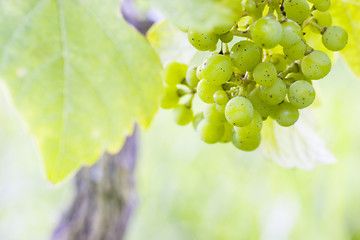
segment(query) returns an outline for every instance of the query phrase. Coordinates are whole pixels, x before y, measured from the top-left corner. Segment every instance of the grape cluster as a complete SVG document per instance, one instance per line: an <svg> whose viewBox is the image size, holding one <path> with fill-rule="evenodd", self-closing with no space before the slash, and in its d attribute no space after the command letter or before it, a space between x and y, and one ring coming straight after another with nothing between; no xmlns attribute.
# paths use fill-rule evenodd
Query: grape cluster
<svg viewBox="0 0 360 240"><path fill-rule="evenodd" d="M210 55L200 66L189 66L173 61L164 67L163 78L166 86L161 101L161 107L165 109L173 109L176 123L180 125L186 125L192 123L203 141L210 144L220 142L224 143L231 142L239 149L246 151L256 150L261 141L261 131L263 122L269 117L276 120L279 125L286 127L293 125L299 119L299 110L310 106L315 98L315 91L311 81L323 78L329 73L331 66L331 60L325 52L311 48L306 39L305 28L321 35L323 46L329 50L336 51L342 50L347 45L348 35L342 27L332 25L332 18L328 10L331 4L329 0L274 0L244 0L242 4L243 12L241 18L229 26L218 28L212 32L201 32L188 29L187 34L189 42L199 51L212 51ZM194 115L192 103L195 95L205 104L200 112ZM219 44L221 51L214 52Z"/></svg>

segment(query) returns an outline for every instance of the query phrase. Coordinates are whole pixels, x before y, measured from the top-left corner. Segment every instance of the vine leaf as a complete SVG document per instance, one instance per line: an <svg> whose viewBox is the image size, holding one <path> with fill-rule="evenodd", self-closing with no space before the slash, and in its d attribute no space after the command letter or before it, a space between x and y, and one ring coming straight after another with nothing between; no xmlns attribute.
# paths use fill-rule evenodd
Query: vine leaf
<svg viewBox="0 0 360 240"><path fill-rule="evenodd" d="M148 125L157 109L161 86L161 64L156 54L144 37L138 33L121 18L117 10L120 6L117 0L29 0L25 1L2 1L0 11L1 32L0 37L0 77L6 83L15 105L25 120L38 145L48 178L55 183L63 179L84 164L89 165L93 164L105 150L114 153L120 150L126 135L132 132L135 119L143 126Z"/></svg>
<svg viewBox="0 0 360 240"><path fill-rule="evenodd" d="M224 26L230 26L239 19L242 13L241 1L237 0L236 1L232 0L150 0L156 8L160 10L173 24L181 29L186 30L190 28L197 31L211 31L217 28L221 28Z"/></svg>
<svg viewBox="0 0 360 240"><path fill-rule="evenodd" d="M313 169L318 164L331 164L336 162L335 156L327 149L326 145L320 137L316 133L315 128L313 125L315 121L312 116L308 111L303 111L301 116L297 123L290 127L284 128L275 123L275 121L270 119L264 122L263 131L262 129L263 139L261 146L261 151L266 158L273 160L283 167L290 168Z"/></svg>
<svg viewBox="0 0 360 240"><path fill-rule="evenodd" d="M333 24L338 25L344 28L348 32L349 36L349 40L347 46L340 52L344 57L346 62L357 76L360 76L360 40L360 17L359 13L360 9L360 0L334 0L330 9L331 13L333 17Z"/></svg>

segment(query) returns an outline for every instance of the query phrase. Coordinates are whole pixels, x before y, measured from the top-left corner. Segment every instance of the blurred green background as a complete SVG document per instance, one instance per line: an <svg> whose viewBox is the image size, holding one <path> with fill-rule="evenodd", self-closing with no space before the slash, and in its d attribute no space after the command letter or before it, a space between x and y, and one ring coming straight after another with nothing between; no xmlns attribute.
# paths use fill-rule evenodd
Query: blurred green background
<svg viewBox="0 0 360 240"><path fill-rule="evenodd" d="M272 161L264 159L259 151L251 153L244 153L227 144L208 145L201 142L191 126L180 127L173 123L171 112L161 110L157 115L150 130L141 132L141 146L136 175L139 202L127 235L127 240L240 239L305 239L309 240L336 239L360 239L360 146L360 129L358 124L360 115L360 82L349 70L340 58L328 77L320 81L321 99L322 105L315 109L319 135L323 138L329 148L339 161L332 165L318 165L315 169L310 171L282 168ZM27 134L19 117L6 100L2 91L0 98L0 240L38 240L47 239L66 205L71 200L72 190L71 178L58 186L53 186L46 181L31 138Z"/></svg>

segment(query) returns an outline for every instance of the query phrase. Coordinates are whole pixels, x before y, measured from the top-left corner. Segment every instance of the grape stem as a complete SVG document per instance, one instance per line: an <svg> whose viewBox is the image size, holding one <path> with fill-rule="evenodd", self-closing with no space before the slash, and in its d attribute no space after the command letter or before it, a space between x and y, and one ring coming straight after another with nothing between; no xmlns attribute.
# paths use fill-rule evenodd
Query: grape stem
<svg viewBox="0 0 360 240"><path fill-rule="evenodd" d="M192 94L189 100L185 105L185 107L190 108L192 108L192 104L195 94L192 93Z"/></svg>
<svg viewBox="0 0 360 240"><path fill-rule="evenodd" d="M245 37L251 39L251 32L249 30L243 31L235 30L231 30L231 31L235 37L236 36L241 37Z"/></svg>
<svg viewBox="0 0 360 240"><path fill-rule="evenodd" d="M289 73L294 72L299 72L300 68L299 67L299 63L295 61L295 62L288 66L287 69L282 72L278 74L278 77L282 79L286 79L285 78Z"/></svg>
<svg viewBox="0 0 360 240"><path fill-rule="evenodd" d="M316 20L316 19L312 17L310 18L303 23L303 28L304 28L309 25L313 26L320 34L322 34L326 31L326 27L323 27L319 25L315 22Z"/></svg>

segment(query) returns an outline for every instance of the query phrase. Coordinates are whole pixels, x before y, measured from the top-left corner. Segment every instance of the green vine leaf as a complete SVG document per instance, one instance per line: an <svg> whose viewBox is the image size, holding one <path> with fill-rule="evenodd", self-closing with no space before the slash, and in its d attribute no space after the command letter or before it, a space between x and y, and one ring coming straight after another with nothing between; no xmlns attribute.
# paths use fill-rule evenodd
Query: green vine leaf
<svg viewBox="0 0 360 240"><path fill-rule="evenodd" d="M224 26L231 26L235 21L239 19L242 13L241 0L168 0L150 0L156 8L160 10L173 24L181 29L186 30L190 28L197 31L211 31L217 28L220 28Z"/></svg>
<svg viewBox="0 0 360 240"><path fill-rule="evenodd" d="M344 57L346 62L357 76L360 76L360 40L360 17L359 13L360 9L360 1L356 0L334 0L330 9L331 13L333 17L333 24L343 27L347 31L349 35L349 40L347 46L340 52Z"/></svg>
<svg viewBox="0 0 360 240"><path fill-rule="evenodd" d="M48 178L55 183L63 179L84 164L89 165L95 163L104 150L114 153L119 151L127 134L132 133L135 119L143 126L148 125L157 109L161 86L161 63L148 42L119 16L119 0L28 0L26 1L2 1L0 11L1 32L0 37L0 51L1 55L0 76L9 89L15 105L25 120L30 131L36 139Z"/></svg>

